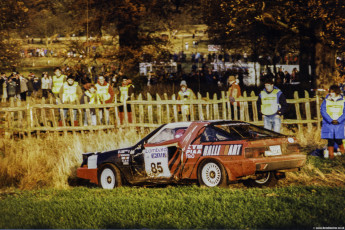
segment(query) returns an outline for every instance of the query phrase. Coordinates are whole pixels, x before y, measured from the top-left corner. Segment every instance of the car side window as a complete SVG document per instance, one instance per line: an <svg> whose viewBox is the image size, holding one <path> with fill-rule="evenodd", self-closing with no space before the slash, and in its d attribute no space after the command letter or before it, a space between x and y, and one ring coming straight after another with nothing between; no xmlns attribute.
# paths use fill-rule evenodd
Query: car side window
<svg viewBox="0 0 345 230"><path fill-rule="evenodd" d="M200 141L203 142L212 142L221 141L234 140L229 133L226 132L220 129L213 127L206 127L204 131L201 136Z"/></svg>

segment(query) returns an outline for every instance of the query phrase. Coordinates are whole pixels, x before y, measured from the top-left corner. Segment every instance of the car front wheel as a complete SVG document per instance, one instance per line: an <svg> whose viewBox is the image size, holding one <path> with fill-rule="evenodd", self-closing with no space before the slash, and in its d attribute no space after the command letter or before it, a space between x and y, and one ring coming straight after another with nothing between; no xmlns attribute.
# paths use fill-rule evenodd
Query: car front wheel
<svg viewBox="0 0 345 230"><path fill-rule="evenodd" d="M120 171L115 167L111 165L107 165L103 167L102 167L99 174L99 186L104 189L113 189L113 188L121 186L121 182Z"/></svg>
<svg viewBox="0 0 345 230"><path fill-rule="evenodd" d="M199 169L198 177L199 183L200 185L204 185L208 187L213 187L218 186L222 187L226 186L227 183L226 174L224 167L220 164L216 162L212 161L207 161L203 163Z"/></svg>

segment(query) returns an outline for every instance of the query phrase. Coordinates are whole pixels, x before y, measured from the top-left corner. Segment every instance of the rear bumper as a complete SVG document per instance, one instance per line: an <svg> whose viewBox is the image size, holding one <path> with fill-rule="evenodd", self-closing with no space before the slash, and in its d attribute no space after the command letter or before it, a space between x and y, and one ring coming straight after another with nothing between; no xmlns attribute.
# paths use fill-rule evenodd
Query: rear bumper
<svg viewBox="0 0 345 230"><path fill-rule="evenodd" d="M80 178L88 180L92 183L98 184L98 181L97 168L95 169L89 169L85 167L86 168L82 167L77 169L77 177Z"/></svg>
<svg viewBox="0 0 345 230"><path fill-rule="evenodd" d="M305 165L306 161L306 156L304 155L297 155L289 157L287 156L280 157L282 158L278 160L267 161L263 162L256 162L256 171L259 172L273 171L280 170L296 169L300 168Z"/></svg>

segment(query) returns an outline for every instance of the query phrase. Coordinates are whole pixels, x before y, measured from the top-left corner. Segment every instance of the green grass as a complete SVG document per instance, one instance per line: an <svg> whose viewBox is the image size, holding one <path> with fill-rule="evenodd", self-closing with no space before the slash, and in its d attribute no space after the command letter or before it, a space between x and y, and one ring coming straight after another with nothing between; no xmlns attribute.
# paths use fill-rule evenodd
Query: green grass
<svg viewBox="0 0 345 230"><path fill-rule="evenodd" d="M215 188L201 188L194 186L170 186L166 188L148 188L124 187L112 190L104 190L96 188L74 188L66 190L49 189L45 190L1 192L0 197L0 228L151 228L217 228L237 228L241 229L250 228L285 228L289 229L306 228L321 226L343 226L345 217L344 207L345 201L345 188L292 186L272 189L245 189L229 188L225 189Z"/></svg>

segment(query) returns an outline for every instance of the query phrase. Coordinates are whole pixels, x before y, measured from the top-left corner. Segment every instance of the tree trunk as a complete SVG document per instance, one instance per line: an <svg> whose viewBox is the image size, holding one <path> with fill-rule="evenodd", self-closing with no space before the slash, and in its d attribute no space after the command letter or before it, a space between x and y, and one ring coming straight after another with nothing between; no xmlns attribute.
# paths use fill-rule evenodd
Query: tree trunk
<svg viewBox="0 0 345 230"><path fill-rule="evenodd" d="M317 81L316 81L318 89L319 88L328 89L330 85L335 84L334 79L336 75L335 63L336 57L335 58L336 53L335 49L332 48L322 44L318 41L315 46L315 72L317 77Z"/></svg>

